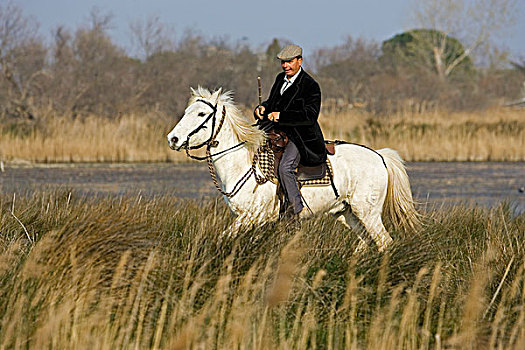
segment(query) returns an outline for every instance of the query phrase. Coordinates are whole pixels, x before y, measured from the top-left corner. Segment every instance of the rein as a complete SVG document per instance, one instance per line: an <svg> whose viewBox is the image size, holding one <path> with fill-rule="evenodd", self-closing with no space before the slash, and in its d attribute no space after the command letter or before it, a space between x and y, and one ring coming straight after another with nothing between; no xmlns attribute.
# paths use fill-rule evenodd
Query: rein
<svg viewBox="0 0 525 350"><path fill-rule="evenodd" d="M187 135L185 150L188 157L200 161L207 160L208 168L215 186L220 193L226 197L231 198L237 194L253 173L256 181L259 185L266 183L268 180L264 175L262 176L257 175L256 170L256 166L258 158L258 154L263 151L271 151L271 149L267 143L259 147L259 148L254 156L251 166L248 170L239 180L235 185L231 192L225 192L221 187L218 180L215 168L212 161L213 157L220 155L242 146L247 142L245 141L241 142L225 150L212 154L211 153L211 148L217 147L219 143L216 139L224 123L226 115L226 109L223 104L222 115L216 130L215 128L217 109L217 105L213 105L207 101L198 98L197 102L201 102L206 104L212 108L213 112L209 114L205 121L194 130ZM212 132L210 137L207 141L195 146L189 146L190 137L206 127L206 125L211 118L212 120ZM202 157L191 155L190 150L201 148L206 145L206 156ZM272 172L274 171L272 163Z"/></svg>

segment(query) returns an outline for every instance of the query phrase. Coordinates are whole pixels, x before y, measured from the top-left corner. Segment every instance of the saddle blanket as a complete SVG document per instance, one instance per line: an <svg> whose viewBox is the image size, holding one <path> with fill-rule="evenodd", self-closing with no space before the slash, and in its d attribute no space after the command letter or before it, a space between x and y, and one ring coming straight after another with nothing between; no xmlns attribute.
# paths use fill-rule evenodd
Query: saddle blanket
<svg viewBox="0 0 525 350"><path fill-rule="evenodd" d="M264 150L258 153L258 161L257 161L259 169L264 176L269 180L275 184L279 183L278 182L275 171L275 157L273 151ZM324 177L320 179L312 180L298 180L300 186L326 186L331 185L330 174L333 174L332 167L328 157L326 163L328 168Z"/></svg>

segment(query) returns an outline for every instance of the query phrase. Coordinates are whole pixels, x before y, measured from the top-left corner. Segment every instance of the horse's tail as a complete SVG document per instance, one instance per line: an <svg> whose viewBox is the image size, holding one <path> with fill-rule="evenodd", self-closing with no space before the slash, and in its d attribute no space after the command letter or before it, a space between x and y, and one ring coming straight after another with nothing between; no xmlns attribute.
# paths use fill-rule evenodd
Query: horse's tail
<svg viewBox="0 0 525 350"><path fill-rule="evenodd" d="M400 228L416 230L421 224L420 215L415 208L415 203L413 199L408 176L405 169L404 162L397 152L388 148L378 150L378 152L383 158L387 167L388 179L387 195L383 209L383 214L389 218L396 228Z"/></svg>

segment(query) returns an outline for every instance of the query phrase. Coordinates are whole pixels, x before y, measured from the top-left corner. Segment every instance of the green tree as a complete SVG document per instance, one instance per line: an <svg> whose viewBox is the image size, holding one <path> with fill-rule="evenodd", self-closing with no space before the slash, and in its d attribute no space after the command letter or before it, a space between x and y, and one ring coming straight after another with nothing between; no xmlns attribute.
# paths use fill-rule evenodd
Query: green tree
<svg viewBox="0 0 525 350"><path fill-rule="evenodd" d="M434 71L440 78L444 79L453 72L470 74L475 70L471 58L465 55L465 50L462 44L455 38L448 36L444 33L436 30L428 29L415 29L397 35L383 42L382 47L383 54L380 60L384 65L389 66L395 69L402 68L413 68ZM440 43L438 48L435 43Z"/></svg>

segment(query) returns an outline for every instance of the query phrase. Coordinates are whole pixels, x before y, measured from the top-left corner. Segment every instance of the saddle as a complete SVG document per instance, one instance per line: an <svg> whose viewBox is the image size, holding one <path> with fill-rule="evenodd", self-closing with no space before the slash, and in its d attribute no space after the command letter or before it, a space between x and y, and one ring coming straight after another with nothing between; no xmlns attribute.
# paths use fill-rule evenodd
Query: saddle
<svg viewBox="0 0 525 350"><path fill-rule="evenodd" d="M266 132L267 134L270 146L274 154L275 164L274 168L275 174L273 175L277 176L277 170L285 148L289 140L287 135L282 131L275 129L271 129ZM331 171L327 165L328 161L316 166L309 166L299 165L296 171L296 177L299 182L318 180L325 178L328 169L331 177ZM325 146L329 155L335 155L335 143L329 141L325 141Z"/></svg>

